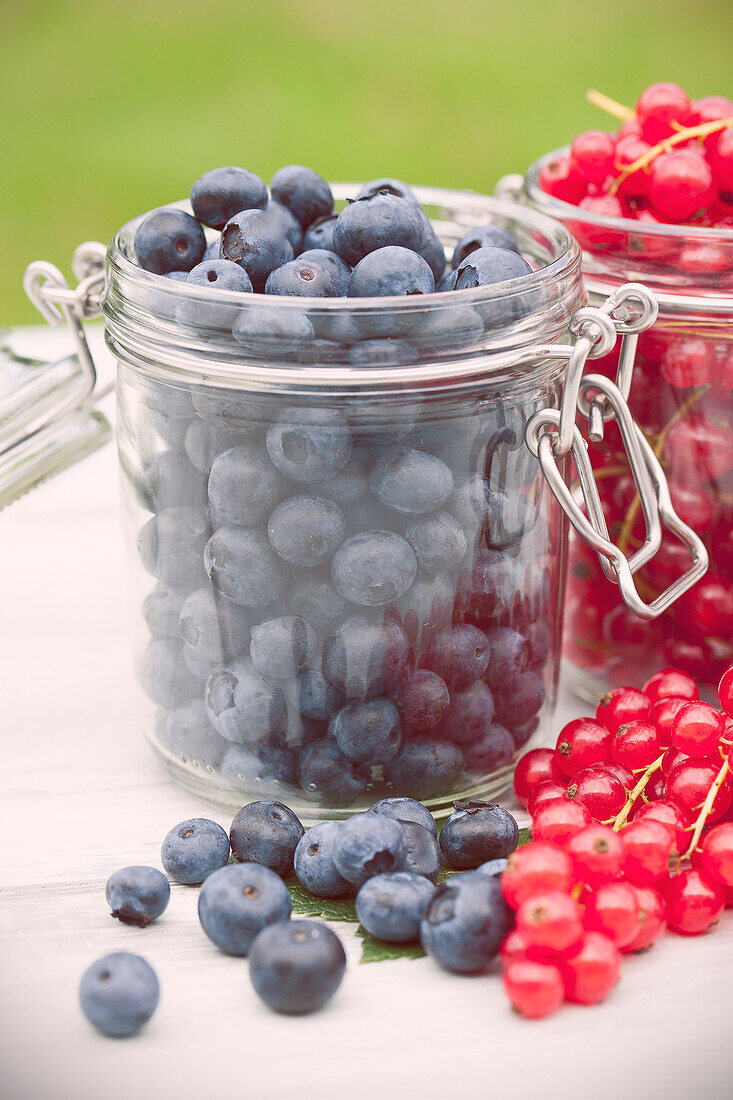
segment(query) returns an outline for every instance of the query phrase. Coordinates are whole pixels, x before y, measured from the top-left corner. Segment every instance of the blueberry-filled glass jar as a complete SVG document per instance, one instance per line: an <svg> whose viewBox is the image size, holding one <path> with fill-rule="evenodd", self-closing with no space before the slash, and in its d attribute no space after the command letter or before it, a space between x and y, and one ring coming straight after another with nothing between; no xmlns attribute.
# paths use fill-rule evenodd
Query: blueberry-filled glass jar
<svg viewBox="0 0 733 1100"><path fill-rule="evenodd" d="M564 152L558 149L528 169L521 196L534 207L563 222L582 245L584 277L591 304L597 304L622 283L636 279L654 291L660 307L656 325L640 335L629 399L631 411L663 466L676 512L703 538L711 562L707 575L654 623L642 623L629 613L613 587L605 583L598 558L581 540L572 537L565 628L565 655L571 680L581 694L594 699L610 686L641 682L662 664L684 668L712 690L733 658L733 228L705 228L608 217L564 203L546 194L538 184L542 166ZM600 471L599 490L611 537L628 553L644 538L640 502L628 472L616 425L609 424L602 441L590 444L591 462ZM689 565L689 551L668 533L656 557L637 574L637 586L649 600ZM595 364L599 372L614 378L619 363L616 350ZM510 186L502 191L520 198L519 190Z"/></svg>

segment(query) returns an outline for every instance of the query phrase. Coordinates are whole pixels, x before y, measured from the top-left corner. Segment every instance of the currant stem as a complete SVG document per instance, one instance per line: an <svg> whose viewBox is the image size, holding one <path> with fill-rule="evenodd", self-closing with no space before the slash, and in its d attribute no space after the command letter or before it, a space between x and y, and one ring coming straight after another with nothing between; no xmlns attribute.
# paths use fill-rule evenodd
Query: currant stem
<svg viewBox="0 0 733 1100"><path fill-rule="evenodd" d="M628 796L625 804L615 819L612 828L614 832L619 832L625 823L634 804L644 790L649 780L654 773L661 768L664 755L663 753L644 771L638 782Z"/></svg>
<svg viewBox="0 0 733 1100"><path fill-rule="evenodd" d="M711 811L718 792L729 770L729 765L727 759L725 759L711 787L703 804L695 825L690 845L682 859L690 859L696 847L701 835L706 821Z"/></svg>
<svg viewBox="0 0 733 1100"><path fill-rule="evenodd" d="M586 92L586 97L587 101L614 117L622 121L626 121L634 116L634 110L619 103L601 92L591 89Z"/></svg>
<svg viewBox="0 0 733 1100"><path fill-rule="evenodd" d="M733 116L727 118L693 127L678 127L676 133L664 139L622 170L610 188L609 193L615 195L620 185L632 174L647 167L662 153L669 152L676 146L698 137L703 138L717 132L733 126Z"/></svg>

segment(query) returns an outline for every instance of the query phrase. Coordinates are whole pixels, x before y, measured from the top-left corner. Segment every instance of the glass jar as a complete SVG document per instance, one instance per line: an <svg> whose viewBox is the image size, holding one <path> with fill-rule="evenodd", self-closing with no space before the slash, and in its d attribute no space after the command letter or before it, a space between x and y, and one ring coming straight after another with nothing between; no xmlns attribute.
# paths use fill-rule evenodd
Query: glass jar
<svg viewBox="0 0 733 1100"><path fill-rule="evenodd" d="M701 228L601 216L556 200L542 191L538 181L542 165L565 150L558 150L531 166L523 183L522 198L536 208L560 220L582 245L584 279L591 304L596 304L622 283L636 279L654 291L659 303L659 319L652 329L640 335L633 380L628 398L631 411L664 467L676 513L703 537L710 559L709 574L653 623L643 623L631 615L612 587L605 583L598 558L580 539L571 538L564 650L571 681L581 694L594 699L610 686L637 684L662 665L680 666L712 689L733 659L733 229ZM609 424L601 441L590 444L590 457L597 474L603 507L611 535L623 551L633 550L645 536L640 502L627 468L616 425ZM637 574L637 587L649 600L689 565L689 553L677 539L667 534L656 557ZM601 373L615 377L619 355L613 352L595 364ZM503 193L519 195L511 185Z"/></svg>
<svg viewBox="0 0 733 1100"><path fill-rule="evenodd" d="M144 727L155 750L180 782L212 800L234 807L251 798L280 797L307 820L345 816L387 795L411 795L440 814L457 798L494 797L508 787L518 755L552 735L566 569L567 523L552 494L578 523L563 480L566 453L582 464L583 443L572 422L584 364L651 322L652 296L624 287L599 309L586 309L578 243L560 223L522 205L451 190L415 189L444 246L451 248L469 228L493 223L512 232L534 271L511 282L450 293L383 299L301 299L205 290L143 271L133 260L137 218L121 229L107 249L106 270L87 273L96 245L80 246L74 265L87 276L73 292L45 265L31 265L30 293L41 309L61 301L84 358L82 319L101 306L109 345L118 361L118 442L127 530L135 569L138 679L142 690ZM344 183L333 188L339 206L358 188Z"/></svg>

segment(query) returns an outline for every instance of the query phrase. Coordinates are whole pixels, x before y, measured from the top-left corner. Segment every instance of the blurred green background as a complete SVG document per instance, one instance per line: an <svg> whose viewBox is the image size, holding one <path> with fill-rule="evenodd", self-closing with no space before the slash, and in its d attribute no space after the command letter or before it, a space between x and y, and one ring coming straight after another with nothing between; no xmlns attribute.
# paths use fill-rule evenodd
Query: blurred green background
<svg viewBox="0 0 733 1100"><path fill-rule="evenodd" d="M565 0L458 0L258 0L0 0L0 93L4 173L0 201L3 260L0 270L0 323L40 320L20 288L23 268L32 258L50 259L67 271L72 249L84 239L107 240L128 217L186 194L197 175L220 164L240 164L268 179L282 163L306 163L331 179L394 175L415 182L490 190L501 173L521 170L540 153L569 139L580 129L605 123L605 116L584 101L585 89L593 86L630 105L644 85L658 79L677 79L694 96L709 93L733 94L733 4L728 0L623 0L582 4Z"/></svg>

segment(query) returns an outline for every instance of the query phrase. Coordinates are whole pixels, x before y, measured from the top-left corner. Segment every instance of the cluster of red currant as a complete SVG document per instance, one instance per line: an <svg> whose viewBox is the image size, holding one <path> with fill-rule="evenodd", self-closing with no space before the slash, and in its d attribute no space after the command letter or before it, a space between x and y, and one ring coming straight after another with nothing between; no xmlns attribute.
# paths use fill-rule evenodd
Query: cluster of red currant
<svg viewBox="0 0 733 1100"><path fill-rule="evenodd" d="M555 749L532 750L520 760L515 776L516 797L531 813L533 841L512 854L501 879L505 899L516 912L516 926L503 943L504 984L513 1007L529 1018L542 1018L559 1008L563 1000L590 1005L602 1001L619 979L621 954L649 948L667 927L680 934L697 935L714 925L725 905L733 906L733 666L724 675L718 688L722 711L700 700L696 682L679 669L665 669L652 676L640 690L623 686L611 691L599 702L595 717L572 720L561 732Z"/></svg>
<svg viewBox="0 0 733 1100"><path fill-rule="evenodd" d="M608 216L632 218L647 224L679 223L733 228L733 101L721 96L707 96L692 102L685 91L675 83L655 83L641 93L634 112L600 96L595 99L624 120L616 135L600 130L589 130L575 137L569 155L553 158L544 165L538 183L547 194L586 210Z"/></svg>

